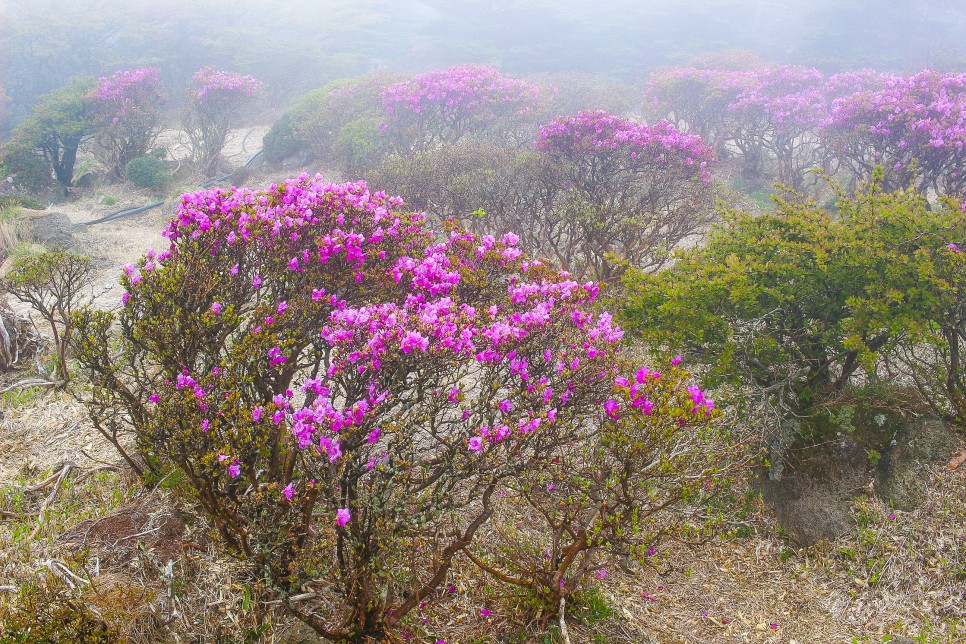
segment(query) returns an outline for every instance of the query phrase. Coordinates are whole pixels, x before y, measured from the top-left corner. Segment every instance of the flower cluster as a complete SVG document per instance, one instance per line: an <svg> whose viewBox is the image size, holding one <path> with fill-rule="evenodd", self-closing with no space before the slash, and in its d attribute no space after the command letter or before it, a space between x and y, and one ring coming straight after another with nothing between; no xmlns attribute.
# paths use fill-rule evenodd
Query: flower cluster
<svg viewBox="0 0 966 644"><path fill-rule="evenodd" d="M194 99L200 103L216 100L212 96L222 94L236 94L251 97L261 91L263 84L252 76L217 70L210 67L204 67L192 75Z"/></svg>
<svg viewBox="0 0 966 644"><path fill-rule="evenodd" d="M126 71L118 71L109 77L100 77L92 93L93 98L100 103L111 105L112 117L116 121L123 118L133 111L141 108L143 101L153 99L163 99L158 68L143 68Z"/></svg>
<svg viewBox="0 0 966 644"><path fill-rule="evenodd" d="M506 126L526 115L541 97L541 87L526 81L504 75L492 67L473 65L463 65L415 76L410 80L392 85L383 90L382 103L388 119L383 128L402 140L396 146L402 148L420 149L442 143L453 143L470 132L486 130L490 131Z"/></svg>
<svg viewBox="0 0 966 644"><path fill-rule="evenodd" d="M449 111L461 111L484 120L496 118L496 111L505 111L504 106L510 105L515 111L526 111L530 103L540 97L540 88L532 83L504 75L492 67L476 65L462 65L443 70L437 70L416 76L409 81L390 86L383 91L383 104L390 116L398 110L408 110L416 113L436 107Z"/></svg>
<svg viewBox="0 0 966 644"><path fill-rule="evenodd" d="M825 78L817 69L791 66L781 66L774 68L768 68L749 74L742 74L743 79L750 76L754 81L752 85L738 94L729 106L729 110L738 113L746 112L763 117L773 124L778 133L796 135L817 125L827 112L827 103L824 87Z"/></svg>
<svg viewBox="0 0 966 644"><path fill-rule="evenodd" d="M550 153L559 153L569 156L597 153L601 151L619 151L630 160L644 159L666 163L677 163L698 168L703 180L710 180L708 166L714 159L712 152L699 136L683 133L666 121L661 121L654 125L641 124L600 111L580 113L571 117L561 117L541 127L538 138L535 144L538 150Z"/></svg>

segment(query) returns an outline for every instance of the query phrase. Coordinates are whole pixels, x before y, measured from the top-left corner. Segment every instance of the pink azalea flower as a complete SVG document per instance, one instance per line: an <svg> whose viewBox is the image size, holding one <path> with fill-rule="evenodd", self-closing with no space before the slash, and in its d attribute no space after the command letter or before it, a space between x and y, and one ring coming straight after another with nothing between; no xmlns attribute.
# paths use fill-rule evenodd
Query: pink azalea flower
<svg viewBox="0 0 966 644"><path fill-rule="evenodd" d="M291 481L282 491L283 496L289 501L292 499L294 492L293 484Z"/></svg>

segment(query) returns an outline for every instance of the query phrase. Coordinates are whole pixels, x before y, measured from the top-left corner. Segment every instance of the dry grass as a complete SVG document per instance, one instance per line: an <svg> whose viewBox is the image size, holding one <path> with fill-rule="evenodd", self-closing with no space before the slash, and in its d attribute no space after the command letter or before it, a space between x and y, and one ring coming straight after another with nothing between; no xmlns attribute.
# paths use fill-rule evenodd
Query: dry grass
<svg viewBox="0 0 966 644"><path fill-rule="evenodd" d="M631 569L607 562L608 575L581 603L573 601L568 622L572 642L882 642L886 636L904 635L922 642L953 642L966 640L966 469L935 471L927 502L915 512L892 512L878 500L860 499L854 509L858 528L852 536L796 552L780 535L763 508L758 508L752 536L724 538L693 549L673 544L661 550L652 565ZM48 570L48 560L84 559L78 593L88 607L117 624L130 642L185 641L220 642L249 635L253 641L279 641L292 620L273 604L261 601L258 588L240 564L222 552L204 520L184 498L174 477L154 492L146 492L124 469L103 467L117 459L88 424L79 405L64 394L49 392L5 400L5 419L0 430L0 586L18 587ZM553 620L544 633L527 607L527 596L503 597L497 584L461 560L449 580L455 592L441 592L408 620L404 630L416 641L477 642L558 642ZM76 465L45 513L42 528L32 540L39 510L51 487L26 493L24 489L51 476L67 461Z"/></svg>

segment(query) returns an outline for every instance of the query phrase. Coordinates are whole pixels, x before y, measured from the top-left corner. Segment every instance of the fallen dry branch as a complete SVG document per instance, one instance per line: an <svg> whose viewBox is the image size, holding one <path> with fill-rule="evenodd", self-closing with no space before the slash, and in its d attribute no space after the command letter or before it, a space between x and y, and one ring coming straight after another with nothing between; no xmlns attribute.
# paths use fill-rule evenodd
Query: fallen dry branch
<svg viewBox="0 0 966 644"><path fill-rule="evenodd" d="M561 596L559 606L559 622L562 640L563 640L564 644L570 644L570 640L565 617L566 613L566 601L564 597Z"/></svg>
<svg viewBox="0 0 966 644"><path fill-rule="evenodd" d="M24 487L22 491L25 493L32 493L46 488L56 481L62 474L65 468L72 467L72 464L68 464L56 471L47 478L36 484Z"/></svg>
<svg viewBox="0 0 966 644"><path fill-rule="evenodd" d="M8 392L21 387L35 387L33 386L45 387L49 386L56 387L61 383L54 381L39 379L27 379L11 385L4 389L0 390L0 394Z"/></svg>
<svg viewBox="0 0 966 644"><path fill-rule="evenodd" d="M39 533L43 526L43 521L47 511L57 494L60 488L62 483L66 476L72 468L72 464L66 464L60 471L53 488L51 492L45 499L40 509L37 519L37 524L27 541L33 541Z"/></svg>

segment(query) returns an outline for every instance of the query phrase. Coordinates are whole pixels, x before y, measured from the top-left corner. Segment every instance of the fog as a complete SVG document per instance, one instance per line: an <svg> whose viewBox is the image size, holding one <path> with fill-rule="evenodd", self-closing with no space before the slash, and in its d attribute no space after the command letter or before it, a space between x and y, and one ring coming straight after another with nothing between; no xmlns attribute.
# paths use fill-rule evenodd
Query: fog
<svg viewBox="0 0 966 644"><path fill-rule="evenodd" d="M800 1L696 0L688 3L665 0L396 0L285 2L218 0L191 3L171 0L4 0L0 2L0 92L0 132L6 132L24 118L40 94L63 86L70 77L106 74L118 69L149 65L158 67L172 98L179 97L192 72L204 65L255 75L269 85L269 106L283 109L294 97L331 79L383 69L412 73L464 62L489 64L511 73L592 72L628 82L638 82L657 66L686 63L711 52L745 50L771 62L811 65L827 73L870 66L884 71L907 72L924 68L956 70L966 67L966 9L960 0L814 0Z"/></svg>

